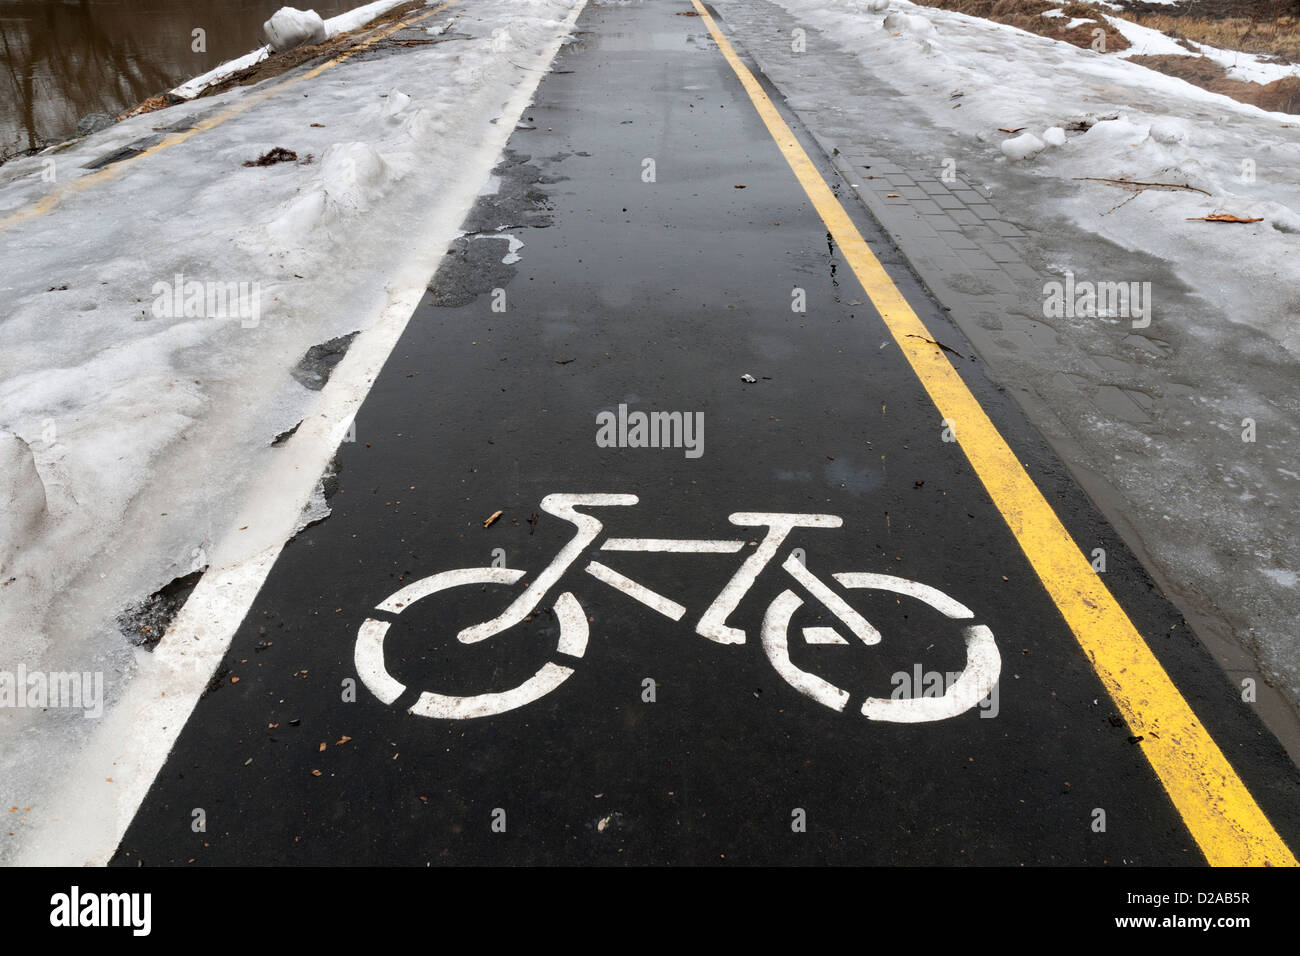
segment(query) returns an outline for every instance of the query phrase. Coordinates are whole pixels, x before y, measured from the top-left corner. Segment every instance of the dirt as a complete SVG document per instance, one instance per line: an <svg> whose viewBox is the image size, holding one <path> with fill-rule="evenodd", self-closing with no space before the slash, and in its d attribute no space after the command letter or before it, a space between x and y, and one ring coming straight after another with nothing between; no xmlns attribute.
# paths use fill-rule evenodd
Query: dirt
<svg viewBox="0 0 1300 956"><path fill-rule="evenodd" d="M1118 0L1126 11L1145 14L1160 14L1176 17L1189 17L1211 19L1242 18L1252 20L1274 20L1287 17L1300 18L1300 0L1180 0L1171 4L1152 2L1148 0Z"/></svg>
<svg viewBox="0 0 1300 956"><path fill-rule="evenodd" d="M1269 111L1300 114L1300 77L1289 76L1265 85L1227 78L1225 67L1206 57L1171 55L1131 56L1131 61L1162 73L1180 78L1204 89L1226 95L1241 102L1252 104Z"/></svg>
<svg viewBox="0 0 1300 956"><path fill-rule="evenodd" d="M1099 29L1105 33L1105 52L1117 52L1128 48L1129 44L1122 34L1104 19L1102 9L1086 3L1066 2L1047 2L1043 0L919 0L925 5L987 19L1083 48L1092 48L1096 38L1093 31ZM1071 29L1066 29L1066 24L1073 18L1087 18L1094 22L1083 23ZM1042 13L1055 8L1062 8L1065 17L1043 17Z"/></svg>

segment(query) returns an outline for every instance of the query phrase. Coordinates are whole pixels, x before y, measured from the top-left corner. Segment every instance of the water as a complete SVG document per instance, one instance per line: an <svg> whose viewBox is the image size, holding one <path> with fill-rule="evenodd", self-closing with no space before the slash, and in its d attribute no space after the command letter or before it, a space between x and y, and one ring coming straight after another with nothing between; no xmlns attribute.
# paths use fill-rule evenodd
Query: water
<svg viewBox="0 0 1300 956"><path fill-rule="evenodd" d="M73 136L78 119L95 112L117 114L146 99L263 44L261 25L285 0L0 0L0 156ZM300 4L327 18L362 4L367 0L321 0ZM195 29L204 30L202 49L196 50Z"/></svg>

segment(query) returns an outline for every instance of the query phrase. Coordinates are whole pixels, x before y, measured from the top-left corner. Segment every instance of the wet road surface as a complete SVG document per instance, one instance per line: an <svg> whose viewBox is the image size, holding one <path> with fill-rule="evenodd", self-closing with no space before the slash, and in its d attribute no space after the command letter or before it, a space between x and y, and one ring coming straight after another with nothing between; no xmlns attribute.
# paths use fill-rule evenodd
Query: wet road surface
<svg viewBox="0 0 1300 956"><path fill-rule="evenodd" d="M903 355L702 20L684 2L588 7L496 169L498 190L481 198L339 449L329 518L305 530L285 549L117 852L116 864L733 863L1198 865L1207 858L1001 514ZM1282 838L1294 848L1300 828L1297 772L1130 554L979 364L968 345L814 147L804 143L859 230L1085 554L1105 550L1104 580ZM667 448L638 444L638 413L676 413L665 420ZM467 644L456 635L501 615L501 632Z"/></svg>

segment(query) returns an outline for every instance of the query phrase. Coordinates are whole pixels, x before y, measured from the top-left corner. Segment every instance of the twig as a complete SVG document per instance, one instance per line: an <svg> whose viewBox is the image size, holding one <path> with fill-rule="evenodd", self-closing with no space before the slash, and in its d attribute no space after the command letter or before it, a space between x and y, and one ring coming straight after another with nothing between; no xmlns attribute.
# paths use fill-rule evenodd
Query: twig
<svg viewBox="0 0 1300 956"><path fill-rule="evenodd" d="M907 337L917 338L927 343L935 346L943 350L951 353L963 359L965 358L960 352L940 342L920 335L909 333Z"/></svg>
<svg viewBox="0 0 1300 956"><path fill-rule="evenodd" d="M1199 192L1208 196L1210 193L1203 189L1186 184L1140 182L1122 179L1091 177L1074 177L1075 180L1097 181L1127 188L1136 186L1140 191L1147 188L1179 189Z"/></svg>

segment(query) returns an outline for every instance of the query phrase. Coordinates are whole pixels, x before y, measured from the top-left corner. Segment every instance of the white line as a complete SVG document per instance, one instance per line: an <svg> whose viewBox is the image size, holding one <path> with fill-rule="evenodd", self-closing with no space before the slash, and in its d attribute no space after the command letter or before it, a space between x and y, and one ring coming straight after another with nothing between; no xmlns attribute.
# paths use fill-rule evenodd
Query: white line
<svg viewBox="0 0 1300 956"><path fill-rule="evenodd" d="M778 674L799 692L832 709L843 712L850 698L848 692L811 673L798 668L791 660L789 654L787 631L794 611L803 604L802 597L787 589L773 601L766 614L761 629L761 643L770 661Z"/></svg>
<svg viewBox="0 0 1300 956"><path fill-rule="evenodd" d="M509 585L517 583L525 574L524 570L488 567L484 568L464 568L434 574L415 581L398 591L376 606L377 610L397 614L413 603L438 591L467 584L486 583Z"/></svg>
<svg viewBox="0 0 1300 956"><path fill-rule="evenodd" d="M561 653L574 657L580 657L585 653L588 637L588 627L585 612L571 592L563 592L552 607L561 626L561 631L557 649Z"/></svg>
<svg viewBox="0 0 1300 956"><path fill-rule="evenodd" d="M601 550L633 552L710 553L735 553L744 546L744 540L700 540L678 539L622 538L609 538L601 546Z"/></svg>
<svg viewBox="0 0 1300 956"><path fill-rule="evenodd" d="M841 636L833 627L820 626L803 627L803 635L806 642L811 645L848 645L848 641Z"/></svg>
<svg viewBox="0 0 1300 956"><path fill-rule="evenodd" d="M387 670L384 658L384 639L390 623L368 618L360 628L354 652L354 664L363 683L376 697L386 704L392 704L407 688L391 676Z"/></svg>
<svg viewBox="0 0 1300 956"><path fill-rule="evenodd" d="M541 69L525 74L487 133L475 159L460 166L465 178L445 192L444 206L429 213L430 228L419 256L409 261L389 286L388 301L373 326L358 336L322 391L318 405L248 499L247 511L258 512L264 522L254 525L242 514L212 555L211 564L153 654L141 656L141 666L65 776L62 789L53 795L13 860L18 866L107 865L267 577L337 446L333 431L353 418L413 314L456 229L472 209L487 171L493 168L543 75ZM539 66L550 64L587 2L578 0L554 38L533 63Z"/></svg>
<svg viewBox="0 0 1300 956"><path fill-rule="evenodd" d="M619 590L640 602L675 621L679 621L686 612L685 607L635 582L616 571L598 562L592 561L586 568L587 572L603 582Z"/></svg>
<svg viewBox="0 0 1300 956"><path fill-rule="evenodd" d="M842 585L849 588L864 588L888 591L912 597L928 604L951 619L969 619L974 616L972 611L946 594L932 587L907 579L895 576L861 572L844 572L831 575Z"/></svg>
<svg viewBox="0 0 1300 956"><path fill-rule="evenodd" d="M843 521L838 516L819 514L757 513L740 512L729 515L729 520L733 525L751 527L769 527L766 536L746 559L701 618L695 632L720 644L743 644L747 638L743 630L727 625L726 620L735 609L753 584L758 575L772 559L787 536L796 527L839 528Z"/></svg>
<svg viewBox="0 0 1300 956"><path fill-rule="evenodd" d="M1000 676L1001 660L992 632L984 624L965 627L965 638L967 649L967 662L962 674L943 696L894 699L869 698L862 704L861 713L871 720L906 723L928 722L946 719L963 713L978 704L991 693Z"/></svg>
<svg viewBox="0 0 1300 956"><path fill-rule="evenodd" d="M497 715L520 707L537 699L555 689L573 673L573 669L548 662L525 683L509 691L498 693L490 693L467 697L451 696L425 692L409 710L412 715L444 719L468 719Z"/></svg>
<svg viewBox="0 0 1300 956"><path fill-rule="evenodd" d="M808 589L811 594L840 619L868 646L878 644L882 638L879 631L811 572L792 554L783 564L783 568Z"/></svg>

